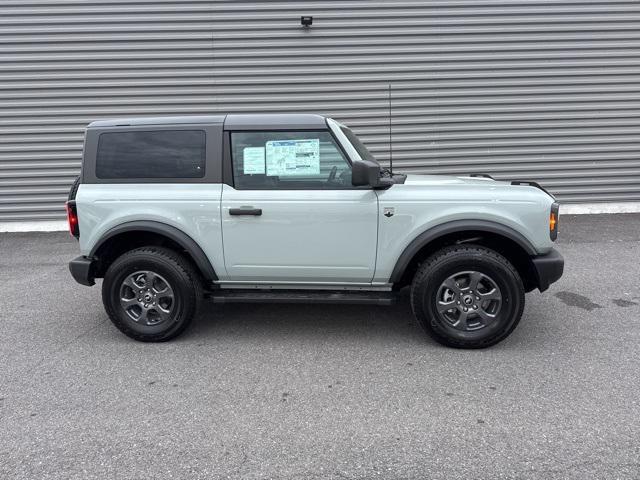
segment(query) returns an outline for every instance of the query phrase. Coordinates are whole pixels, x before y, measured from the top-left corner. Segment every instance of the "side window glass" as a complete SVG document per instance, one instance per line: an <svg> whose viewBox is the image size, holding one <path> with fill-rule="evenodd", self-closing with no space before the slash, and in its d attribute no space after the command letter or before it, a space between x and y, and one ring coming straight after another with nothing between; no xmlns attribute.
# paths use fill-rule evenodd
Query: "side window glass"
<svg viewBox="0 0 640 480"><path fill-rule="evenodd" d="M235 189L332 189L351 188L351 166L328 131L306 131L290 132L272 131L270 132L235 132L231 134L231 150Z"/></svg>
<svg viewBox="0 0 640 480"><path fill-rule="evenodd" d="M205 170L205 132L198 130L158 130L156 131L127 131L104 133L100 134L97 151L96 164L96 177L103 179L158 178L203 178Z"/></svg>

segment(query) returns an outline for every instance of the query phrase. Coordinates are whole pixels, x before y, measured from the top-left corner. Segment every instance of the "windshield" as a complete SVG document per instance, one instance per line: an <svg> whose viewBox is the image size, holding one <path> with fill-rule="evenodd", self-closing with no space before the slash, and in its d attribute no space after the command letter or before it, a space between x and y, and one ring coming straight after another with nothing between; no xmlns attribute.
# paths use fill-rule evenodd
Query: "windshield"
<svg viewBox="0 0 640 480"><path fill-rule="evenodd" d="M340 129L347 138L362 159L377 162L375 158L366 147L352 131L347 126L340 125Z"/></svg>

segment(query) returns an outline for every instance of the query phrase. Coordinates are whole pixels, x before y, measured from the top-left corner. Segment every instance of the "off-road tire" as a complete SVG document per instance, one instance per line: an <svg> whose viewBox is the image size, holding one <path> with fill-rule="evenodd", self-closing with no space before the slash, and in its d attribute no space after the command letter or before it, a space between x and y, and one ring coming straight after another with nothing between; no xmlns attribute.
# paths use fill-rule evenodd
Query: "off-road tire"
<svg viewBox="0 0 640 480"><path fill-rule="evenodd" d="M118 257L110 266L105 274L102 286L102 296L105 309L113 324L126 335L138 341L147 342L161 342L170 340L178 336L189 326L196 315L202 298L202 283L198 272L182 255L170 249L156 246L148 246L134 249ZM122 284L129 276L138 271L151 271L165 279L169 285L175 302L168 319L157 325L143 325L133 320L121 306L120 301Z"/></svg>
<svg viewBox="0 0 640 480"><path fill-rule="evenodd" d="M411 306L417 320L426 333L438 342L449 347L475 349L488 347L496 344L503 340L515 329L521 318L524 307L524 287L518 272L504 256L486 247L470 244L462 244L444 248L425 260L418 269L414 277L411 289ZM489 276L499 288L502 297L501 306L492 323L475 331L462 331L455 328L437 310L438 294L444 282L454 274L471 270Z"/></svg>

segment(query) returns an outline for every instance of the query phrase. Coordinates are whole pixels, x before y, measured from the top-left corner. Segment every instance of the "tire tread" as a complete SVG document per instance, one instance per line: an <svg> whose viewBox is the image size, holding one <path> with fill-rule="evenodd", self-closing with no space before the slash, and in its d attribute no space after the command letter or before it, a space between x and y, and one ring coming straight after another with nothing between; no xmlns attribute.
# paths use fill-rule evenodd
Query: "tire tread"
<svg viewBox="0 0 640 480"><path fill-rule="evenodd" d="M128 251L116 259L110 266L105 275L102 291L103 302L109 318L120 331L131 338L144 342L162 342L170 340L178 336L189 327L198 312L203 294L202 282L198 273L191 264L183 256L171 249L157 246L145 246ZM187 310L184 321L180 323L178 327L168 331L155 334L142 334L131 329L122 321L113 307L110 300L111 290L108 284L110 277L115 274L122 266L136 256L145 256L150 257L154 260L163 262L168 266L177 270L182 278L186 279L191 286L187 289L192 293L191 298L184 299Z"/></svg>
<svg viewBox="0 0 640 480"><path fill-rule="evenodd" d="M69 190L68 199L70 201L75 200L80 183L80 176L77 176Z"/></svg>
<svg viewBox="0 0 640 480"><path fill-rule="evenodd" d="M514 266L501 254L489 248L480 245L470 244L460 244L445 247L430 256L419 266L412 283L410 295L410 301L413 312L420 325L432 338L440 343L454 348L477 349L486 348L496 344L508 337L517 326L521 318L524 308L524 288L518 272ZM427 277L434 272L440 262L451 257L464 255L481 256L485 259L489 258L509 270L516 282L516 287L520 297L518 303L519 307L515 313L516 319L508 328L494 336L474 342L464 342L444 336L433 330L429 324L429 319L422 313L417 290L427 281Z"/></svg>

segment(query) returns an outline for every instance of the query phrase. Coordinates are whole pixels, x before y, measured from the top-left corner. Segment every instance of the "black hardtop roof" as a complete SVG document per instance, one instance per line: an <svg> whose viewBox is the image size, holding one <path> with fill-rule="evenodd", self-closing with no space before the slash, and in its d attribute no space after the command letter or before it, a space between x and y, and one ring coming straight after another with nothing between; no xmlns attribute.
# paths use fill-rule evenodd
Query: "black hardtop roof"
<svg viewBox="0 0 640 480"><path fill-rule="evenodd" d="M132 117L100 120L89 123L88 128L106 128L111 127L156 125L160 126L183 125L217 125L224 124L225 130L249 130L272 129L284 130L289 129L293 130L300 129L327 129L326 117L314 114L295 114L240 114L218 115L188 116L140 117Z"/></svg>
<svg viewBox="0 0 640 480"><path fill-rule="evenodd" d="M326 118L322 116L313 114L231 114L226 117L224 124L225 130L235 130L284 129L327 129Z"/></svg>

